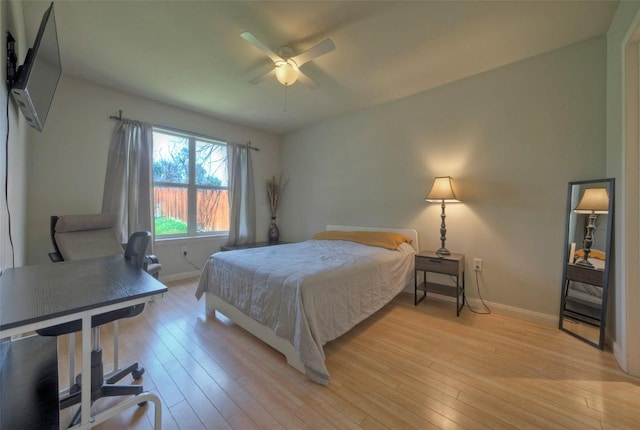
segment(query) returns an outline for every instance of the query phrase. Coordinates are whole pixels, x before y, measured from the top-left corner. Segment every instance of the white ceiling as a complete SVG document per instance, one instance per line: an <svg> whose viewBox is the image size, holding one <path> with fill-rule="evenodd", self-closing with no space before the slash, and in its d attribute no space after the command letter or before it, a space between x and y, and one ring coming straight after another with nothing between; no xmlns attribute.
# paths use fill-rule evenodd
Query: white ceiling
<svg viewBox="0 0 640 430"><path fill-rule="evenodd" d="M404 97L538 54L600 35L607 31L617 4L613 1L283 1L76 1L55 1L55 7L63 73L236 123L276 133L285 133L322 120ZM268 57L240 37L242 31L249 31L275 52L282 45L289 45L296 55L328 37L336 44L336 50L302 66L302 70L321 85L313 91L298 83L286 89L273 78L253 86L247 81L269 70L272 64ZM28 42L32 43L47 2L25 1L24 10Z"/></svg>

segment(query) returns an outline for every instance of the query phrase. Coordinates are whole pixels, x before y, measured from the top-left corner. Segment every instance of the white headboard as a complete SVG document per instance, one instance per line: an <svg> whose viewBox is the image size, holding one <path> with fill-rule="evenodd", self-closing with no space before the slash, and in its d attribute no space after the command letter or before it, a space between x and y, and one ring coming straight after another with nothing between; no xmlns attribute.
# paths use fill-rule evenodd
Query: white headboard
<svg viewBox="0 0 640 430"><path fill-rule="evenodd" d="M412 240L412 245L417 253L420 250L418 242L418 235L417 231L413 229L399 228L375 227L354 226L336 225L327 225L326 228L327 231L380 231L398 233L408 237Z"/></svg>

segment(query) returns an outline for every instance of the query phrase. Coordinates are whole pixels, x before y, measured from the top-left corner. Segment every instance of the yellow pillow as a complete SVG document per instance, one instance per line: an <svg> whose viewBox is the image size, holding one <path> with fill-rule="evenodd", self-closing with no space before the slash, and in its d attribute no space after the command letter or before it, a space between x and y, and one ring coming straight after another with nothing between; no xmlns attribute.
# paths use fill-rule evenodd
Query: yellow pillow
<svg viewBox="0 0 640 430"><path fill-rule="evenodd" d="M377 231L326 231L315 234L311 239L326 240L343 240L350 241L367 245L380 247L393 250L398 249L399 245L405 242L411 244L412 240L404 235L396 233Z"/></svg>

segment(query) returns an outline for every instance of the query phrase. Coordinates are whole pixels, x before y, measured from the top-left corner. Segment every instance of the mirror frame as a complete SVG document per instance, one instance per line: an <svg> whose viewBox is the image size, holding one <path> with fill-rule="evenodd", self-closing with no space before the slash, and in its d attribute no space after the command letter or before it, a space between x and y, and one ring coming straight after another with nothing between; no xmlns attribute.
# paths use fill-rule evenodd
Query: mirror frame
<svg viewBox="0 0 640 430"><path fill-rule="evenodd" d="M608 303L608 290L611 266L611 257L613 230L615 189L615 178L607 178L605 179L579 181L569 182L568 186L566 216L562 286L561 302L559 316L559 329L587 343L600 349L604 349L605 341L606 314ZM577 320L574 316L565 316L565 312L569 282L576 279L568 279L567 269L575 265L569 263L570 245L572 241L569 236L571 228L571 217L574 210L572 203L572 197L573 187L577 185L589 185L592 184L602 184L608 186L609 199L606 229L607 233L605 249L605 262L602 277L602 305L601 303L599 326L587 321L578 320L582 323L585 323L595 327L599 327L599 334L597 342L585 337L580 334L570 330L563 324L565 319ZM584 269L587 270L596 270L594 269Z"/></svg>

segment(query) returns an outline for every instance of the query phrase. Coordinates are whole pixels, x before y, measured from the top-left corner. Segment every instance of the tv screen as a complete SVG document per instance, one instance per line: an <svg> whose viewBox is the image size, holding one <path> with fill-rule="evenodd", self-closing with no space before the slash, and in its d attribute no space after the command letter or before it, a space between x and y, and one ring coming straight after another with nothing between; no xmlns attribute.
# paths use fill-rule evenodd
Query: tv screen
<svg viewBox="0 0 640 430"><path fill-rule="evenodd" d="M39 131L43 130L61 73L61 66L53 2L43 16L33 47L28 50L24 64L19 68L14 82L11 88L11 93L27 121L34 128Z"/></svg>

